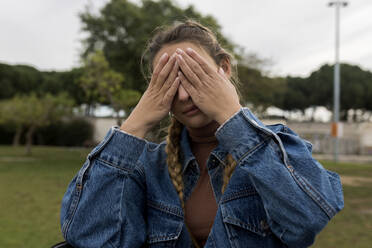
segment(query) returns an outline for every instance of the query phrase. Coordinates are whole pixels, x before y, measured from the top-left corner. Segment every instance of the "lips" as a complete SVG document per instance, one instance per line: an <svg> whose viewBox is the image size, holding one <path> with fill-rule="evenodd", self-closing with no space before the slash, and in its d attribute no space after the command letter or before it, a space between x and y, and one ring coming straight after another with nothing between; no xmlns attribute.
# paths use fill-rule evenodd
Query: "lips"
<svg viewBox="0 0 372 248"><path fill-rule="evenodd" d="M191 111L198 109L194 104L193 106L186 108L183 112L183 114L185 114Z"/></svg>

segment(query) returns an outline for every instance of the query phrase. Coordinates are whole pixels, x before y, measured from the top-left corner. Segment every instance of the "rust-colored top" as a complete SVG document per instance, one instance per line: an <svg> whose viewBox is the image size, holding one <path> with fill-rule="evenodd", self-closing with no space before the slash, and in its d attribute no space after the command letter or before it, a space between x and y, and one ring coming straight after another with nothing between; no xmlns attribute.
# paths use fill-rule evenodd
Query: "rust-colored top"
<svg viewBox="0 0 372 248"><path fill-rule="evenodd" d="M219 144L214 134L218 127L219 126L217 122L212 122L212 123L202 128L196 129L188 128L188 133L189 131L191 149L198 163L200 171L200 176L196 185L185 204L185 221L190 230L191 233L201 246L204 246L214 221L217 210L217 206L210 180L206 164L211 151Z"/></svg>

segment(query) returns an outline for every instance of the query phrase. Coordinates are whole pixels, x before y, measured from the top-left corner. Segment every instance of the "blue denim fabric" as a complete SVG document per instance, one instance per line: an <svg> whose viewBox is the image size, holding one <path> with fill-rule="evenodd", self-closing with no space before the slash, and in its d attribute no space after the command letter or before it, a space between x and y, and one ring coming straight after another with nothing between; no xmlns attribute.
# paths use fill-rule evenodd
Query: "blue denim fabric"
<svg viewBox="0 0 372 248"><path fill-rule="evenodd" d="M293 247L297 248L310 246L314 241L315 237L335 214L343 208L343 194L339 176L335 173L324 169L311 155L311 144L298 136L285 125L264 126L247 108L243 108L218 128L215 134L219 142L218 147L213 150L207 162L208 171L218 207L217 213L205 247L255 247ZM169 176L166 163L165 142L158 145L125 133L114 126L99 145L92 150L83 166L69 185L62 202L61 215L62 232L66 240L75 247L193 247L190 236L184 223L184 216L179 198ZM181 142L184 188L184 200L187 201L200 175L198 164L190 149L187 130L183 128ZM238 164L223 195L221 192L224 160L227 153L231 154Z"/></svg>

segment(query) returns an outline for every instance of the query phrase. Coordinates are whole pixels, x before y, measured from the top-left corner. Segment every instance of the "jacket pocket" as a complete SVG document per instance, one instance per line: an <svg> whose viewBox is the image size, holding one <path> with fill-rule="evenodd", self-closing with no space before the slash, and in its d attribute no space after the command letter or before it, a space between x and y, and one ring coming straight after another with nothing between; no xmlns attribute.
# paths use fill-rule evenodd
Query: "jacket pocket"
<svg viewBox="0 0 372 248"><path fill-rule="evenodd" d="M266 247L267 243L267 237L271 232L267 223L267 219L263 204L261 199L254 187L249 187L236 192L229 193L228 195L224 196L224 200L221 204L221 212L223 221L231 247Z"/></svg>
<svg viewBox="0 0 372 248"><path fill-rule="evenodd" d="M157 201L148 200L147 217L147 231L148 229L147 238L147 243L148 247L154 248L161 247L176 247L176 244L180 236L183 226L183 217L181 209L175 206L171 206L167 204Z"/></svg>

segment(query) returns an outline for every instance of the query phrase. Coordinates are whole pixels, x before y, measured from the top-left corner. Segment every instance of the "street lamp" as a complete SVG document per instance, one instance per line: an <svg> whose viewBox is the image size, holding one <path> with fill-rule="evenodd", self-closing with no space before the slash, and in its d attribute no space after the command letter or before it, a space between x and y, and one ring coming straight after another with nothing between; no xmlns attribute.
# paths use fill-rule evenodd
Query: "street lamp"
<svg viewBox="0 0 372 248"><path fill-rule="evenodd" d="M334 78L334 103L333 116L332 131L332 135L334 138L334 159L337 163L338 159L339 149L338 140L340 133L339 119L340 101L340 76L339 53L339 30L340 8L345 7L349 4L345 1L336 0L338 1L333 1L328 3L328 7L335 7L335 55Z"/></svg>

